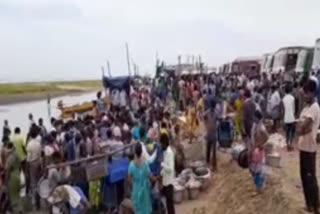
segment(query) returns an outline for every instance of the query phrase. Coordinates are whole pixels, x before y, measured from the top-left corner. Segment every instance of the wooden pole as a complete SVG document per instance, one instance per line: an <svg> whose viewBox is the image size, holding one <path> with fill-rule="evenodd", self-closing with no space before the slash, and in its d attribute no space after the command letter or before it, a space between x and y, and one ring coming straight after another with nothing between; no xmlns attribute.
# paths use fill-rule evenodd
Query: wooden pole
<svg viewBox="0 0 320 214"><path fill-rule="evenodd" d="M105 71L103 66L101 66L102 75L104 78L105 74Z"/></svg>
<svg viewBox="0 0 320 214"><path fill-rule="evenodd" d="M107 68L109 77L112 77L111 72L111 70L109 60L107 60Z"/></svg>
<svg viewBox="0 0 320 214"><path fill-rule="evenodd" d="M135 63L133 65L134 72L134 76L137 76L137 67Z"/></svg>
<svg viewBox="0 0 320 214"><path fill-rule="evenodd" d="M131 72L130 63L130 59L129 50L128 43L124 44L126 45L126 53L127 57L128 71L130 78L131 76Z"/></svg>
<svg viewBox="0 0 320 214"><path fill-rule="evenodd" d="M159 60L158 51L156 51L156 69L159 65Z"/></svg>

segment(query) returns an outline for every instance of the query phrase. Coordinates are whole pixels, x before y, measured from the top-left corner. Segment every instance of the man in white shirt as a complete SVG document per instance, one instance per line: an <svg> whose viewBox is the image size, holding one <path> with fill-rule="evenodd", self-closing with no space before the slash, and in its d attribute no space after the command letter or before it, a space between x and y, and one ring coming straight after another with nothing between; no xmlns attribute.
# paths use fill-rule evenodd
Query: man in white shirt
<svg viewBox="0 0 320 214"><path fill-rule="evenodd" d="M317 133L320 123L320 109L316 99L317 84L313 79L309 79L303 88L305 100L306 105L305 106L301 113L297 131L299 135L300 165L300 173L305 199L307 211L312 212L319 214L319 193L317 180L316 175L316 160L317 144L316 139Z"/></svg>
<svg viewBox="0 0 320 214"><path fill-rule="evenodd" d="M173 198L174 190L173 184L175 176L175 164L174 153L170 145L169 144L169 138L167 134L162 134L160 137L160 143L164 150L163 159L163 163L162 161L161 166L162 170L161 170L163 189L163 195L165 196L166 200L168 214L175 214L174 202Z"/></svg>
<svg viewBox="0 0 320 214"><path fill-rule="evenodd" d="M284 114L284 121L286 132L286 137L287 147L288 151L291 151L293 149L292 145L295 133L295 98L290 94L292 90L290 85L286 85L285 90L285 95L282 100L282 107Z"/></svg>
<svg viewBox="0 0 320 214"><path fill-rule="evenodd" d="M278 90L277 86L273 85L275 86L272 86L272 94L268 102L267 110L269 115L270 115L273 120L273 131L276 132L277 128L277 123L279 119L280 114L280 110L281 98L279 93Z"/></svg>
<svg viewBox="0 0 320 214"><path fill-rule="evenodd" d="M255 86L255 84L254 79L251 79L247 84L247 89L250 90L251 93L253 94Z"/></svg>
<svg viewBox="0 0 320 214"><path fill-rule="evenodd" d="M30 190L32 194L32 200L34 206L35 204L37 209L40 209L40 200L36 190L37 189L37 185L42 175L41 164L41 138L38 137L38 131L33 129L31 129L30 134L30 140L27 145L26 149L27 153L27 160L30 179Z"/></svg>

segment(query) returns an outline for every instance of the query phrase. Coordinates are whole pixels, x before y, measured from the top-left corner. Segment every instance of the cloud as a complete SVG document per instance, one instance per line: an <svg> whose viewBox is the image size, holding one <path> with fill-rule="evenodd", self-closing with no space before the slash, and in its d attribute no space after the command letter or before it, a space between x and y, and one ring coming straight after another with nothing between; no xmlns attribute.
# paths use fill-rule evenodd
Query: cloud
<svg viewBox="0 0 320 214"><path fill-rule="evenodd" d="M315 40L319 36L318 23L320 16L317 10L320 6L320 0L309 0L307 4L298 0L271 0L267 1L245 0L200 0L196 1L168 0L111 0L0 0L0 25L2 29L0 36L0 79L10 79L18 81L35 79L40 80L61 79L96 78L100 77L100 66L106 63L106 59L110 59L113 75L122 75L127 73L126 59L124 46L125 42L129 42L131 57L140 66L140 70L152 73L154 69L156 50L164 61L175 63L178 55L201 55L204 61L209 64L218 66L239 56L258 55L275 51L279 48L290 45L313 45Z"/></svg>
<svg viewBox="0 0 320 214"><path fill-rule="evenodd" d="M49 0L19 1L13 0L11 1L5 0L0 3L0 17L5 18L17 20L27 19L28 20L57 20L76 19L82 17L83 15L82 11L76 5L72 3L67 1L57 0Z"/></svg>

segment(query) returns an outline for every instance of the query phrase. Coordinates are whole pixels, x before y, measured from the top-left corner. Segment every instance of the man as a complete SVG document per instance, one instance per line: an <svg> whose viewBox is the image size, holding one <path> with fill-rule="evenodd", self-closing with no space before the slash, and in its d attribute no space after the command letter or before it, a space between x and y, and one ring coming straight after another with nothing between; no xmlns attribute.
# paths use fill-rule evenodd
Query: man
<svg viewBox="0 0 320 214"><path fill-rule="evenodd" d="M35 122L33 118L33 116L30 112L28 116L29 122L29 128L33 127L31 126L35 124Z"/></svg>
<svg viewBox="0 0 320 214"><path fill-rule="evenodd" d="M110 150L113 151L121 150L122 147L123 149L124 144L121 139L122 139L122 132L119 126L115 126L113 130L113 139L109 145L110 146ZM123 151L120 151L113 155L114 160L115 159L119 159L123 157Z"/></svg>
<svg viewBox="0 0 320 214"><path fill-rule="evenodd" d="M105 107L104 102L101 97L102 96L102 92L100 90L97 94L97 106L99 114L103 113L105 111Z"/></svg>
<svg viewBox="0 0 320 214"><path fill-rule="evenodd" d="M300 159L300 172L304 193L307 209L307 211L312 212L319 214L319 193L316 175L316 156L317 146L316 137L318 128L320 124L320 109L316 99L317 83L313 80L309 79L306 83L303 88L305 95L305 106L301 113L300 120L298 126L299 141Z"/></svg>
<svg viewBox="0 0 320 214"><path fill-rule="evenodd" d="M50 132L55 131L57 131L55 126L56 122L56 119L53 117L51 117L50 120Z"/></svg>
<svg viewBox="0 0 320 214"><path fill-rule="evenodd" d="M208 91L205 91L208 93L205 93L204 98L204 106L205 110L206 110L210 109L211 103L212 101L216 101L216 99L214 95L212 93L211 89L208 89Z"/></svg>
<svg viewBox="0 0 320 214"><path fill-rule="evenodd" d="M64 167L56 168L54 167L49 169L48 172L49 185L49 189L52 190L58 186L60 184L65 182L68 178L70 174L70 167L68 166ZM54 152L52 156L52 163L55 165L61 164L62 162L62 158L60 153L58 152Z"/></svg>
<svg viewBox="0 0 320 214"><path fill-rule="evenodd" d="M207 133L207 147L206 160L208 165L210 162L211 152L212 150L212 165L213 171L215 171L217 167L216 154L216 148L217 134L216 136L217 128L217 116L215 110L216 104L215 100L211 100L211 102L210 109L207 110L205 114L205 122Z"/></svg>
<svg viewBox="0 0 320 214"><path fill-rule="evenodd" d="M250 149L250 144L251 132L254 121L254 113L256 109L256 105L252 98L251 99L251 94L250 90L246 89L244 93L245 103L244 101L243 110L243 126L242 124L243 129L242 132L246 146Z"/></svg>
<svg viewBox="0 0 320 214"><path fill-rule="evenodd" d="M250 90L251 94L254 92L255 84L254 79L252 78L248 81L247 85L247 89Z"/></svg>
<svg viewBox="0 0 320 214"><path fill-rule="evenodd" d="M167 208L168 214L175 214L174 201L173 197L174 193L174 189L173 185L175 176L175 160L173 151L170 145L169 144L169 138L167 134L162 134L160 137L160 143L164 150L163 158L163 162L161 164L162 170L161 170L163 189L163 194L166 199Z"/></svg>
<svg viewBox="0 0 320 214"><path fill-rule="evenodd" d="M302 80L299 84L298 89L296 91L296 95L295 97L297 106L296 104L296 110L295 114L297 118L299 117L302 111L305 106L304 94L303 89L304 82Z"/></svg>
<svg viewBox="0 0 320 214"><path fill-rule="evenodd" d="M21 168L25 174L26 172L26 156L25 140L23 136L21 135L21 131L19 127L16 127L14 131L14 135L12 136L11 140L14 146L16 155L20 163L21 167Z"/></svg>
<svg viewBox="0 0 320 214"><path fill-rule="evenodd" d="M28 142L26 150L27 150L27 158L28 170L28 174L30 177L30 188L32 196L32 201L35 206L36 204L36 208L39 209L40 207L40 203L39 196L36 191L38 182L41 177L41 150L42 152L41 146L40 139L38 136L38 130L34 128L31 128L30 133L30 139Z"/></svg>
<svg viewBox="0 0 320 214"><path fill-rule="evenodd" d="M269 115L272 117L273 121L273 131L276 132L277 128L277 123L279 119L280 114L280 110L281 98L276 85L273 85L271 89L272 89L272 94L269 100L267 110Z"/></svg>
<svg viewBox="0 0 320 214"><path fill-rule="evenodd" d="M47 135L47 130L43 123L43 119L41 118L39 118L38 122L40 130L40 136L43 137Z"/></svg>
<svg viewBox="0 0 320 214"><path fill-rule="evenodd" d="M284 120L286 132L286 137L287 147L288 151L291 151L293 149L292 145L295 133L295 98L290 94L291 92L291 87L290 85L286 85L285 90L285 95L283 99L282 100L282 107L284 114Z"/></svg>
<svg viewBox="0 0 320 214"><path fill-rule="evenodd" d="M216 92L216 87L213 80L211 80L209 84L208 89L212 90L211 91L211 95L212 93L213 98L215 98L217 93Z"/></svg>
<svg viewBox="0 0 320 214"><path fill-rule="evenodd" d="M254 96L254 100L256 104L263 116L265 115L266 107L266 100L263 95L262 92L263 92L262 87L258 87L257 89L256 87L256 91Z"/></svg>
<svg viewBox="0 0 320 214"><path fill-rule="evenodd" d="M5 136L9 137L11 133L11 130L8 123L8 120L4 120L3 132L3 136L2 134L3 138Z"/></svg>

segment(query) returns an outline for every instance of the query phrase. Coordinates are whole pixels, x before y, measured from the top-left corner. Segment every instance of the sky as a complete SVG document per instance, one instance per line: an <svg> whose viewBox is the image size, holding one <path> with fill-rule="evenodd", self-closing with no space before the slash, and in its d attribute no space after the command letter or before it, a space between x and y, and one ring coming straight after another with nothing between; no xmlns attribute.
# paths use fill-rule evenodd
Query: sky
<svg viewBox="0 0 320 214"><path fill-rule="evenodd" d="M126 58L125 43L129 44L130 60L139 66L140 74L153 74L155 69L156 55L168 64L177 63L178 55L182 55L182 60L186 60L188 55L201 55L202 61L211 66L219 66L241 56L257 56L272 52L284 46L297 45L313 46L320 33L319 23L320 17L320 0L314 0L303 1L297 0L271 0L265 1L247 0L125 0L0 0L0 81L16 82L62 80L96 79L101 77L101 66L106 66L106 61L110 60L111 72L113 76L127 75L128 71Z"/></svg>

